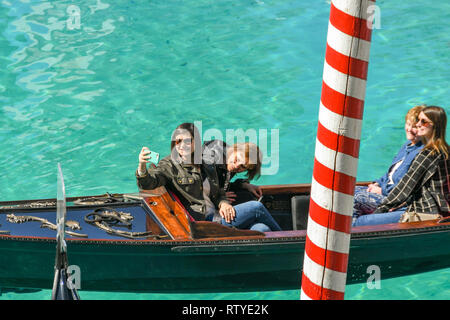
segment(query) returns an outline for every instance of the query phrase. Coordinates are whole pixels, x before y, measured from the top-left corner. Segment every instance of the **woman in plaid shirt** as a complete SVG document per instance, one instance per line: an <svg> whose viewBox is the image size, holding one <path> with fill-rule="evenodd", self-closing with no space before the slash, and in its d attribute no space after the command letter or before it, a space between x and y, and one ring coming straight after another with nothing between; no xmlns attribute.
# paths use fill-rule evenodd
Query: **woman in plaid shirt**
<svg viewBox="0 0 450 320"><path fill-rule="evenodd" d="M355 221L361 215L373 213L386 197L389 193L407 172L412 162L423 147L422 139L417 134L417 123L419 114L425 106L420 105L412 108L408 111L405 117L405 133L407 141L402 146L397 154L394 158L388 170L383 176L367 186L356 186L354 194L353 220ZM402 212L406 211L406 207L398 211L398 216L397 220L399 220Z"/></svg>
<svg viewBox="0 0 450 320"><path fill-rule="evenodd" d="M393 217L399 217L395 210L407 204L407 208L406 212L409 213L413 212L446 216L450 215L449 200L450 187L449 178L450 159L449 155L450 151L450 147L445 140L446 133L447 117L444 109L436 106L430 106L424 108L419 115L417 125L418 131L418 135L422 137L425 146L412 163L407 173L392 190L373 214L359 217L354 224L354 226L394 223L399 221L392 221Z"/></svg>

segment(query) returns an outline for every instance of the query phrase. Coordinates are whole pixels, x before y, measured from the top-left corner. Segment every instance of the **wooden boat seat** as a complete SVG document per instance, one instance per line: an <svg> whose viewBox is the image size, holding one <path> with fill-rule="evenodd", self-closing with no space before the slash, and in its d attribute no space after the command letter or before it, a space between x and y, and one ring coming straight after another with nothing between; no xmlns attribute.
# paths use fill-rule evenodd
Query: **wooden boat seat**
<svg viewBox="0 0 450 320"><path fill-rule="evenodd" d="M292 218L293 230L306 230L307 228L308 216L310 199L310 195L296 195L291 198L291 208Z"/></svg>
<svg viewBox="0 0 450 320"><path fill-rule="evenodd" d="M253 230L246 230L234 228L227 227L218 223L206 221L192 221L190 223L191 233L192 239L220 238L236 237L255 238L265 238L265 233Z"/></svg>
<svg viewBox="0 0 450 320"><path fill-rule="evenodd" d="M149 192L158 194L156 197L148 197L145 201L151 208L154 213L156 218L166 229L172 239L178 240L214 238L243 237L258 237L256 238L265 237L264 233L258 231L237 229L224 226L215 222L203 221L196 221L189 213L175 193L167 188L161 187L154 190L150 190Z"/></svg>
<svg viewBox="0 0 450 320"><path fill-rule="evenodd" d="M174 200L184 211L189 224L189 228L192 239L216 238L229 237L253 236L260 237L264 237L264 233L256 231L250 230L244 230L233 228L227 227L220 224L208 221L197 221L190 215L188 211L183 205L180 200L173 191L168 190L168 192Z"/></svg>
<svg viewBox="0 0 450 320"><path fill-rule="evenodd" d="M190 234L193 239L216 238L228 237L255 236L264 237L264 233L256 231L250 230L244 230L233 228L227 227L220 224L208 221L197 221L190 215L188 211L183 205L179 199L174 192L168 190L168 192L176 203L184 210L189 226Z"/></svg>

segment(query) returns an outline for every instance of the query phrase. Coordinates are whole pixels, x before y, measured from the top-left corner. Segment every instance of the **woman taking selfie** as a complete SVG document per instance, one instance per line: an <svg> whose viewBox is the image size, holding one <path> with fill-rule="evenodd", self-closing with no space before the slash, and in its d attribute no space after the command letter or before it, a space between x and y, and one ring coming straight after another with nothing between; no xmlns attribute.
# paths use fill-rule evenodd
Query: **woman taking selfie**
<svg viewBox="0 0 450 320"><path fill-rule="evenodd" d="M150 161L152 154L148 147L143 147L139 155L139 162L136 174L137 184L140 189L149 190L162 186L166 187L177 195L183 205L195 220L205 220L206 209L203 197L203 181L206 177L210 181L218 181L217 174L214 170L209 167L202 168L201 163L201 159L195 159L195 148L201 147L201 142L199 132L193 123L183 123L176 128L172 136L171 143L171 154L160 161L156 167L150 166L147 170L147 165ZM226 201L225 193L220 191L217 183L211 183L211 201L218 206L221 201Z"/></svg>

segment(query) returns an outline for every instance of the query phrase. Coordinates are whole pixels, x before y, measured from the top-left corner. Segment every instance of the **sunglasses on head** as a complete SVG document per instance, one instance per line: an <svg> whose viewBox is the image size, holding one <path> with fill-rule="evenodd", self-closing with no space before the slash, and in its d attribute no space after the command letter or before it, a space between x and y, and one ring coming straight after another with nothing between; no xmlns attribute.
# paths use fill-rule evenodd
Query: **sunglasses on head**
<svg viewBox="0 0 450 320"><path fill-rule="evenodd" d="M176 145L180 145L183 141L186 145L191 145L192 141L192 139L188 138L184 139L176 139L175 142Z"/></svg>

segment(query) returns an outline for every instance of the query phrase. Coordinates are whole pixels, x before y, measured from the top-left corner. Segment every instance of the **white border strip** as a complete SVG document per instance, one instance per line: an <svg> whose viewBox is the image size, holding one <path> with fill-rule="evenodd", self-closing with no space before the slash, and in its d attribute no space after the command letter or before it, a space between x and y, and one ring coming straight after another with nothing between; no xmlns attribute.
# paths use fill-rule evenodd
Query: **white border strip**
<svg viewBox="0 0 450 320"><path fill-rule="evenodd" d="M366 20L367 20L370 15L367 11L367 8L371 6L371 5L375 5L375 2L371 1L357 0L332 0L332 4L338 9L343 12L344 12L354 17L359 18ZM361 16L359 16L359 9L362 5L363 7L361 11Z"/></svg>
<svg viewBox="0 0 450 320"><path fill-rule="evenodd" d="M300 299L303 300L311 300L313 299L309 297L303 290L302 288L301 290Z"/></svg>
<svg viewBox="0 0 450 320"><path fill-rule="evenodd" d="M370 42L362 39L352 37L334 27L330 22L328 28L327 40L327 44L336 51L346 56L350 56L353 58L359 59L368 62L370 53ZM352 38L354 42L352 48Z"/></svg>
<svg viewBox="0 0 450 320"><path fill-rule="evenodd" d="M366 80L351 76L341 72L335 69L328 64L325 59L324 65L323 76L323 80L329 87L338 92L344 95L350 96L358 99L364 101L365 97L366 85Z"/></svg>
<svg viewBox="0 0 450 320"><path fill-rule="evenodd" d="M327 233L327 228L317 223L309 217L308 220L308 236L309 240L319 247L323 249L345 254L349 253L350 234L343 232L337 231L329 228ZM311 222L311 229L309 226ZM328 236L324 236L328 234Z"/></svg>
<svg viewBox="0 0 450 320"><path fill-rule="evenodd" d="M303 268L303 272L309 279L313 283L320 287L344 293L345 292L346 278L346 273L344 273L328 269L316 263L308 257L309 256L305 253ZM323 279L323 285L321 284Z"/></svg>
<svg viewBox="0 0 450 320"><path fill-rule="evenodd" d="M321 207L326 210L330 210L336 213L347 216L352 216L353 212L353 195L348 195L334 190L334 191L323 186L319 183L312 177L311 190L310 194L315 203ZM333 203L333 208L331 208L331 203Z"/></svg>
<svg viewBox="0 0 450 320"><path fill-rule="evenodd" d="M316 160L331 170L337 171L356 178L357 174L358 159L354 157L334 150L329 148L321 143L318 138L317 140L316 138L315 155Z"/></svg>
<svg viewBox="0 0 450 320"><path fill-rule="evenodd" d="M347 137L356 140L360 140L361 136L362 126L362 120L348 117L341 115L330 110L326 107L320 101L319 116L319 121L324 127L333 132L339 135ZM345 128L345 131L340 128Z"/></svg>

